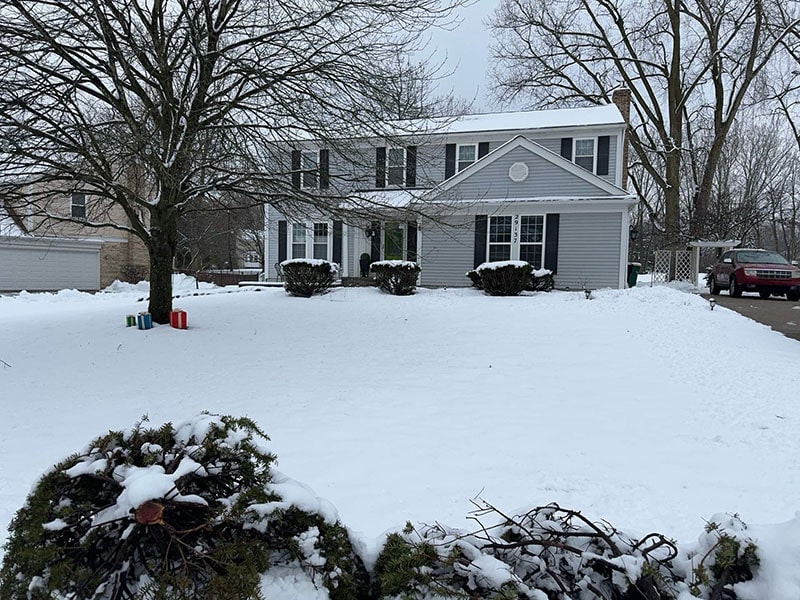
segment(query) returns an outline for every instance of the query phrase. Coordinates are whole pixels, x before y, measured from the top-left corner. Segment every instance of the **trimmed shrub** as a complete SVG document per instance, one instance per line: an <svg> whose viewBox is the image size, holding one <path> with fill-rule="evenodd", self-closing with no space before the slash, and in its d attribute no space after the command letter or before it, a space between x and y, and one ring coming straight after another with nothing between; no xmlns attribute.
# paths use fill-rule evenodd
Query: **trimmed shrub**
<svg viewBox="0 0 800 600"><path fill-rule="evenodd" d="M317 294L326 293L334 283L338 272L338 266L328 261L317 259L291 259L280 263L285 281L284 288L290 295L307 298Z"/></svg>
<svg viewBox="0 0 800 600"><path fill-rule="evenodd" d="M549 292L553 290L555 286L554 277L551 270L546 269L540 269L532 271L528 291L536 291Z"/></svg>
<svg viewBox="0 0 800 600"><path fill-rule="evenodd" d="M381 290L394 295L409 295L413 293L416 287L418 275L421 269L417 263L409 261L392 260L388 261L383 261L373 262L370 267L371 271L376 274L376 283Z"/></svg>
<svg viewBox="0 0 800 600"><path fill-rule="evenodd" d="M531 281L532 266L528 263L523 261L500 261L496 262L489 262L481 264L476 270L480 276L483 290L491 296L514 296L529 288Z"/></svg>
<svg viewBox="0 0 800 600"><path fill-rule="evenodd" d="M483 290L483 285L480 274L474 269L467 272L466 275L470 280L472 284L472 286L478 289Z"/></svg>
<svg viewBox="0 0 800 600"><path fill-rule="evenodd" d="M365 566L353 550L346 532L330 509L310 492L298 497L301 486L271 469L275 457L264 448L266 437L250 419L205 414L175 428L169 423L157 429L144 429L140 422L130 431L113 431L94 440L86 450L59 463L39 481L12 522L0 577L0 598L99 600L112 599L176 599L213 598L221 600L262 597L261 575L274 565L301 568L327 588L331 599L346 600L368 594L369 579ZM281 493L284 489L292 492L286 500Z"/></svg>

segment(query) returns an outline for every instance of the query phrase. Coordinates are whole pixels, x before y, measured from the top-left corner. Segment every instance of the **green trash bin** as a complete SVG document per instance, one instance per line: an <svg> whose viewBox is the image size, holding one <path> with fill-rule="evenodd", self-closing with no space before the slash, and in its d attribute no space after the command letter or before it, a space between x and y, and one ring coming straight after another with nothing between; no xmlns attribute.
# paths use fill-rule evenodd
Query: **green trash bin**
<svg viewBox="0 0 800 600"><path fill-rule="evenodd" d="M632 262L627 264L627 279L628 287L631 288L636 287L637 283L638 275L641 268L641 263Z"/></svg>

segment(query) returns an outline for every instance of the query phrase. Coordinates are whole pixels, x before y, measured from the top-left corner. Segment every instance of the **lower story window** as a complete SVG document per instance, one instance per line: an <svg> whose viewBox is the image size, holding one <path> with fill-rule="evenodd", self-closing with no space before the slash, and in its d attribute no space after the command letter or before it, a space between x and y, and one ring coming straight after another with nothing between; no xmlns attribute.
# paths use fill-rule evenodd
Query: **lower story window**
<svg viewBox="0 0 800 600"><path fill-rule="evenodd" d="M293 259L306 257L306 224L296 223L292 225L292 249L291 256Z"/></svg>
<svg viewBox="0 0 800 600"><path fill-rule="evenodd" d="M520 220L520 229L519 260L529 262L535 270L542 267L544 228L544 217L540 215L535 216L522 216Z"/></svg>
<svg viewBox="0 0 800 600"><path fill-rule="evenodd" d="M325 222L316 222L314 223L293 223L291 229L291 243L290 254L292 259L303 258L310 258L326 260L330 260L332 249L329 223Z"/></svg>
<svg viewBox="0 0 800 600"><path fill-rule="evenodd" d="M488 259L490 262L507 260L511 260L512 234L512 216L503 216L499 217L490 217L488 241L489 245L488 252Z"/></svg>
<svg viewBox="0 0 800 600"><path fill-rule="evenodd" d="M313 249L313 258L326 260L328 257L328 223L314 223L313 226L314 230Z"/></svg>
<svg viewBox="0 0 800 600"><path fill-rule="evenodd" d="M543 263L544 233L544 215L539 215L505 216L490 217L488 231L488 261L522 260L528 262L536 269L541 268Z"/></svg>

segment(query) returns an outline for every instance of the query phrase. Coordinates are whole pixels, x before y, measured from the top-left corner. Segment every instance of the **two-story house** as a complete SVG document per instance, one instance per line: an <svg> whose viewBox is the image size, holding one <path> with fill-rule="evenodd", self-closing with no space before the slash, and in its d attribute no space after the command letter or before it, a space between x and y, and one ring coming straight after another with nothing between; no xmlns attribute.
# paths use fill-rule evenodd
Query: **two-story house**
<svg viewBox="0 0 800 600"><path fill-rule="evenodd" d="M425 133L392 139L391 143L375 139L366 142L361 154L370 159L357 166L337 164L329 150L306 141L290 151L293 186L326 190L340 173L345 173L356 207L370 201L383 210L382 216L359 219L357 210L353 217L340 220L322 214L308 219L289 219L274 208L267 210L265 271L269 280L278 279L280 261L293 258L320 258L339 263L342 278L360 275L359 258L366 253L372 261L397 259L417 261L421 266L420 285L455 286L470 285L464 273L485 261L520 260L554 271L557 288L624 288L626 281L630 208L637 200L626 191L626 123L629 112L629 92L619 89L610 106L462 116L433 129L426 123Z"/></svg>
<svg viewBox="0 0 800 600"><path fill-rule="evenodd" d="M124 228L128 223L127 217L120 207L106 203L80 189L61 189L53 185L27 184L27 198L16 207L8 198L1 198L7 216L3 221L7 226L0 230L0 291L21 290L56 290L66 288L94 290L107 286L117 279L121 280L146 278L149 267L149 256L142 241ZM98 227L89 223L105 223Z"/></svg>

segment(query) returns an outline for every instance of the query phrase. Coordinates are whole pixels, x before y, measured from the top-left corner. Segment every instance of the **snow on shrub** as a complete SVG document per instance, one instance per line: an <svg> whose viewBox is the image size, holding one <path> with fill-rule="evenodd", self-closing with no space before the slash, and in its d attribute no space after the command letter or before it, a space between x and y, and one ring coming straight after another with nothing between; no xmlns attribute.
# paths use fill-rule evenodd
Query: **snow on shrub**
<svg viewBox="0 0 800 600"><path fill-rule="evenodd" d="M522 268L525 263L522 261L499 261L501 262L485 263L481 264L478 268L468 271L465 275L470 279L473 287L484 290L483 274L487 273L491 280L497 280L497 275L491 271L501 268L512 266ZM549 292L553 290L555 286L554 277L552 271L545 269L539 269L535 270L531 270L529 281L523 289L530 291L540 291ZM514 294L494 294L497 295L516 295Z"/></svg>
<svg viewBox="0 0 800 600"><path fill-rule="evenodd" d="M528 289L530 291L538 291L549 292L553 290L555 286L555 283L553 273L548 269L539 269L531 271L530 282Z"/></svg>
<svg viewBox="0 0 800 600"><path fill-rule="evenodd" d="M658 533L652 533L638 538L624 534L605 522L593 522L577 511L565 509L555 504L533 508L522 514L508 516L486 502L472 515L479 527L471 533L437 524L416 529L409 523L402 533L389 534L375 565L376 596L381 599L427 600L433 598L569 600L658 600L698 598L735 600L734 584L752 578L752 568L758 564L755 544L743 537L742 524L735 517L722 526L713 522L698 547L682 555L673 541ZM488 514L499 522L487 525L481 521Z"/></svg>
<svg viewBox="0 0 800 600"><path fill-rule="evenodd" d="M417 263L409 261L393 260L379 261L371 263L370 268L376 275L376 282L378 287L385 292L395 295L409 295L413 293L416 287L418 275L421 269Z"/></svg>
<svg viewBox="0 0 800 600"><path fill-rule="evenodd" d="M332 508L304 487L271 469L275 457L263 446L267 438L250 419L205 414L175 427L168 423L157 429L145 429L140 422L130 431L113 431L94 440L85 450L58 464L39 481L12 522L0 577L0 598L78 600L124 598L258 598L263 573L274 566L302 569L327 588L331 600L359 597L368 589L369 577Z"/></svg>
<svg viewBox="0 0 800 600"><path fill-rule="evenodd" d="M338 270L338 266L334 263L319 259L290 259L280 263L285 281L284 287L289 294L296 296L308 298L316 294L322 294L328 291L335 281Z"/></svg>
<svg viewBox="0 0 800 600"><path fill-rule="evenodd" d="M532 270L532 266L524 261L497 261L480 264L475 270L480 277L482 289L488 294L494 296L514 296L529 288Z"/></svg>

